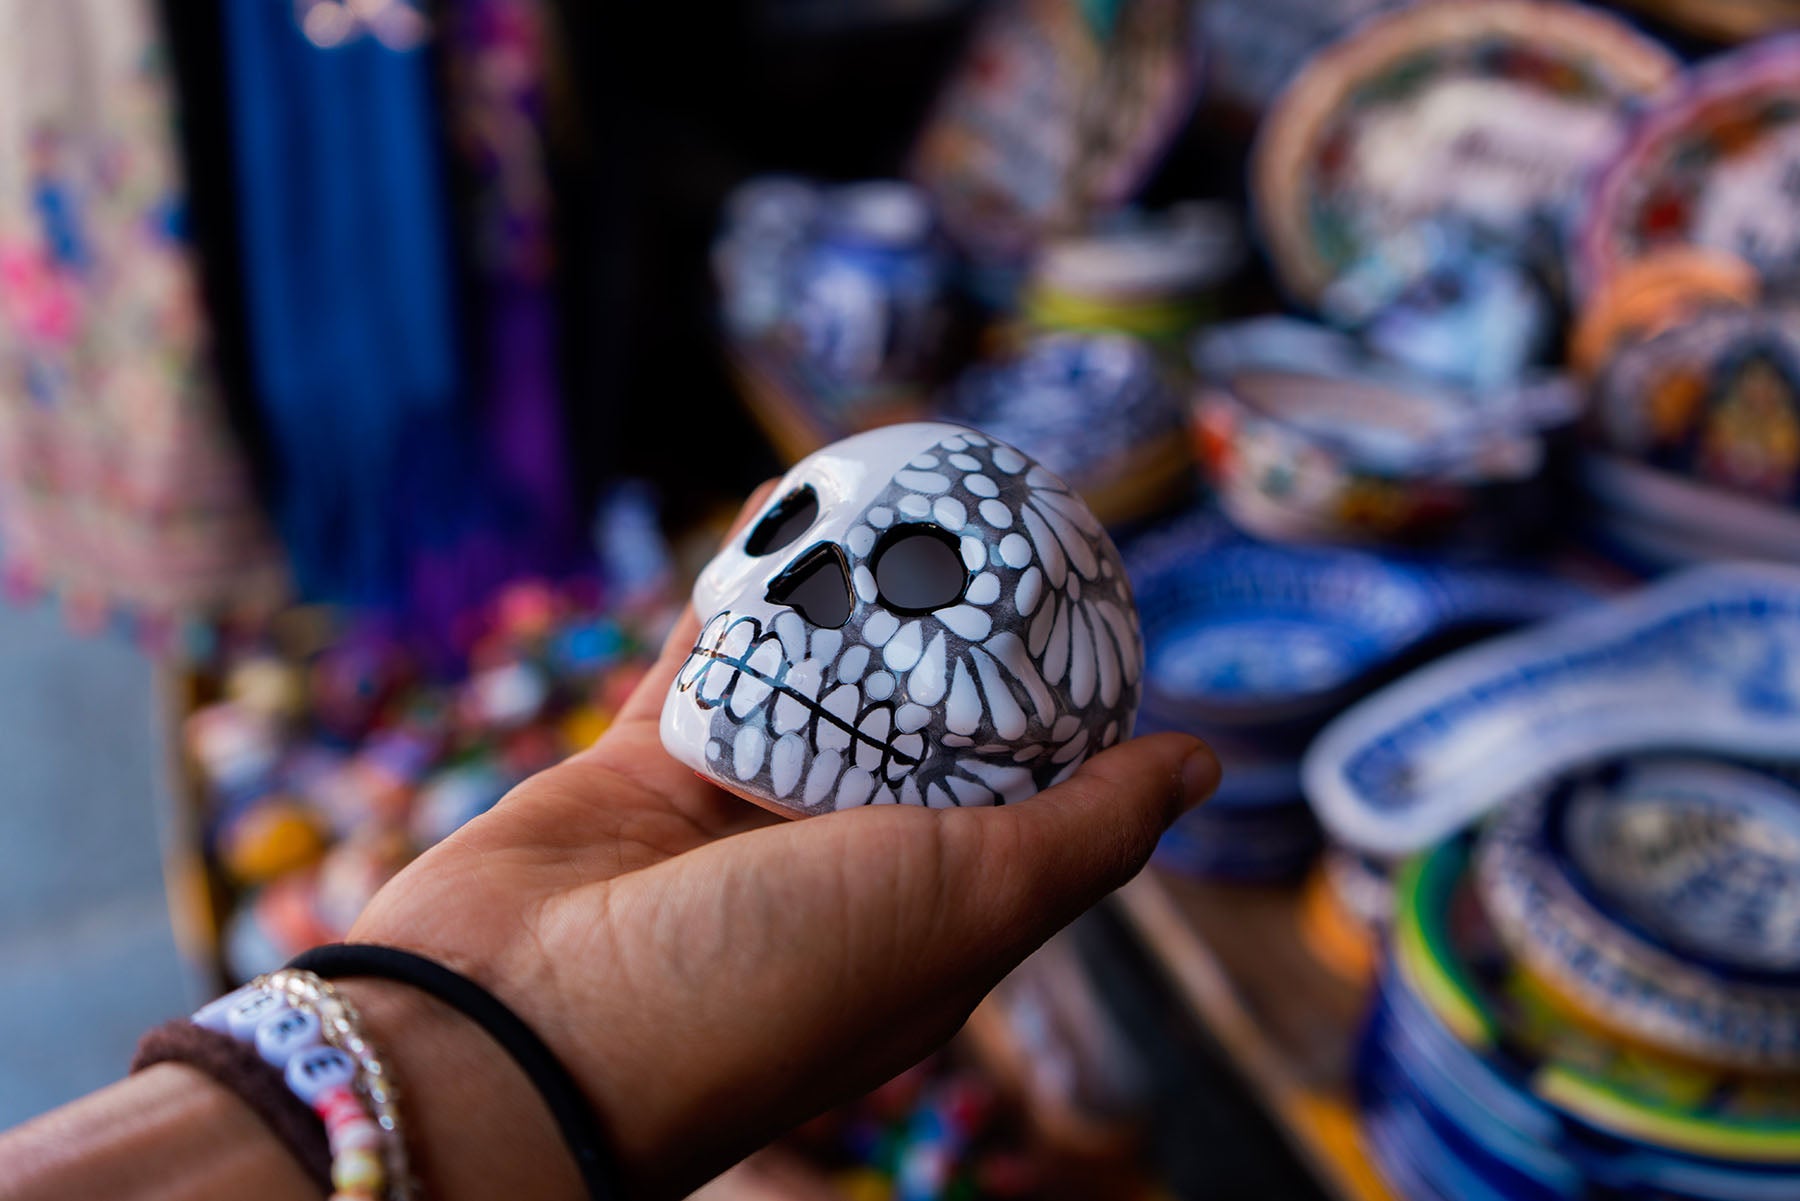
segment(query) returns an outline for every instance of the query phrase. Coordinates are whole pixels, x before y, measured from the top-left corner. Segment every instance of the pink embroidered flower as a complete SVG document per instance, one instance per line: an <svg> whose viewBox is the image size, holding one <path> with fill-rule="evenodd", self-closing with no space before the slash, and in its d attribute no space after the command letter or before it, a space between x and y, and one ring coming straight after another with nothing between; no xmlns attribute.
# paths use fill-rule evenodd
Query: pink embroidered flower
<svg viewBox="0 0 1800 1201"><path fill-rule="evenodd" d="M60 273L36 245L28 243L0 244L0 311L14 330L28 340L60 347L73 341L82 320L80 298L72 282Z"/></svg>

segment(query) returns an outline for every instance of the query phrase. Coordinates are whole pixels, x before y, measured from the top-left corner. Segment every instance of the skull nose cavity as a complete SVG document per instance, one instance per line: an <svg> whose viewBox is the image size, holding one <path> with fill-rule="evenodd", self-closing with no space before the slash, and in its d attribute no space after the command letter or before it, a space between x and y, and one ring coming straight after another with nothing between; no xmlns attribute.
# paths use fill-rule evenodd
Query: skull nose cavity
<svg viewBox="0 0 1800 1201"><path fill-rule="evenodd" d="M832 629L841 628L851 615L852 603L848 569L842 551L833 543L821 542L808 549L771 581L766 600L795 609L811 626Z"/></svg>

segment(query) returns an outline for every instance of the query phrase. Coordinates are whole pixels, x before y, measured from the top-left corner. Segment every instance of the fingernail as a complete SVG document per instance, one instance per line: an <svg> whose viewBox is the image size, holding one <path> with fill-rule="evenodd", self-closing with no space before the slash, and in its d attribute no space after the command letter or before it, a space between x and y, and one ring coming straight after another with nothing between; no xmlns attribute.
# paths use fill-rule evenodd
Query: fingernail
<svg viewBox="0 0 1800 1201"><path fill-rule="evenodd" d="M1181 767L1182 797L1183 812L1201 804L1212 795L1219 782L1220 770L1216 757L1203 742L1188 754Z"/></svg>

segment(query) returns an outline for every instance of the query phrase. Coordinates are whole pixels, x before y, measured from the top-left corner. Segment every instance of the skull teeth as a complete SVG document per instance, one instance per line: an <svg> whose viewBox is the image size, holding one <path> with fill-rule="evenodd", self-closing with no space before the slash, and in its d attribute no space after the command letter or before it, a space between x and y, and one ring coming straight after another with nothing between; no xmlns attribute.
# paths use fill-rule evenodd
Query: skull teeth
<svg viewBox="0 0 1800 1201"><path fill-rule="evenodd" d="M723 696L727 688L738 673L733 669L717 660L710 660L702 666L699 688L699 696L709 704L717 704Z"/></svg>
<svg viewBox="0 0 1800 1201"><path fill-rule="evenodd" d="M818 727L817 742L820 747L841 750L849 746L853 736L849 732L861 702L860 690L854 685L844 684L833 690L824 697L821 708L837 721L821 721Z"/></svg>
<svg viewBox="0 0 1800 1201"><path fill-rule="evenodd" d="M843 760L841 753L835 750L820 750L815 756L808 772L803 794L804 804L810 808L817 807L830 795L836 783Z"/></svg>
<svg viewBox="0 0 1800 1201"><path fill-rule="evenodd" d="M731 625L726 631L717 648L717 653L730 659L741 659L748 650L756 632L754 620L744 619Z"/></svg>
<svg viewBox="0 0 1800 1201"><path fill-rule="evenodd" d="M881 767L881 762L887 755L885 744L891 728L891 716L886 708L877 708L866 715L857 727L859 737L855 752L856 766L868 771L874 771Z"/></svg>
<svg viewBox="0 0 1800 1201"><path fill-rule="evenodd" d="M782 661L780 643L773 639L767 639L758 646L747 661L749 671L739 672L737 682L732 694L729 708L735 718L742 720L764 703L774 690L769 681L776 678Z"/></svg>

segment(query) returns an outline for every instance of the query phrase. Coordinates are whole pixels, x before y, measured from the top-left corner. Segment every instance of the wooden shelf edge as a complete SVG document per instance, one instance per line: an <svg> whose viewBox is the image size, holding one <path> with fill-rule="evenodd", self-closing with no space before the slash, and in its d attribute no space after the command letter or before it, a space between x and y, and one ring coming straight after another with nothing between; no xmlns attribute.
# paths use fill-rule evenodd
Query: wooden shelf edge
<svg viewBox="0 0 1800 1201"><path fill-rule="evenodd" d="M1141 874L1117 894L1124 913L1155 960L1161 964L1191 1015L1210 1032L1305 1166L1328 1193L1342 1201L1398 1201L1363 1151L1354 1105L1349 1096L1308 1086L1257 1024L1222 962L1182 915L1164 883L1152 869Z"/></svg>

